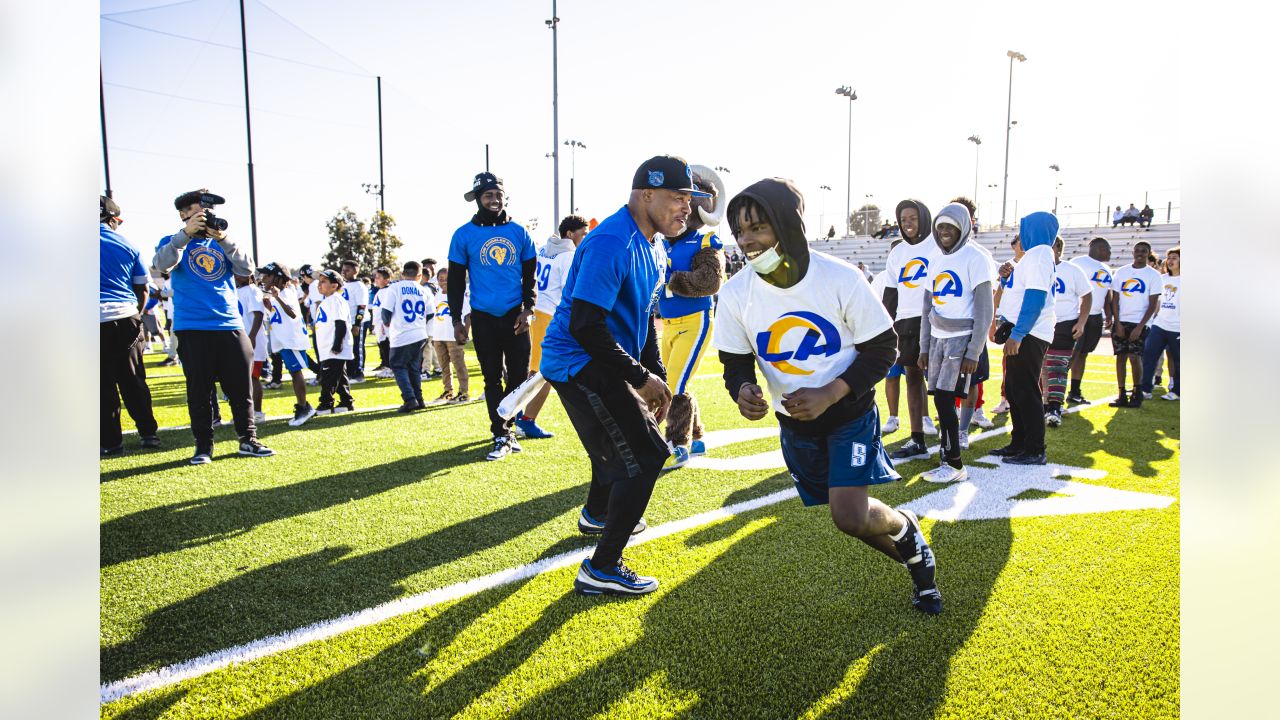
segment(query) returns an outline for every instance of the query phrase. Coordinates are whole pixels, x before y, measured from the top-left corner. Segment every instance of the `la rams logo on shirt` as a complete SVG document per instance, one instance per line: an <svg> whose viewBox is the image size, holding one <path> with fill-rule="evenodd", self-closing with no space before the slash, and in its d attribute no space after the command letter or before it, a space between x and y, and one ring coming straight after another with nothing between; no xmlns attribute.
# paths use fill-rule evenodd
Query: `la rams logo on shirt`
<svg viewBox="0 0 1280 720"><path fill-rule="evenodd" d="M449 307L447 301L442 301L437 304L436 309L436 315L439 316L446 317L450 316L450 312Z"/></svg>
<svg viewBox="0 0 1280 720"><path fill-rule="evenodd" d="M1095 271L1090 279L1097 287L1104 288L1108 287L1111 284L1112 278L1105 270L1099 269Z"/></svg>
<svg viewBox="0 0 1280 720"><path fill-rule="evenodd" d="M1008 276L1002 280L1002 283L1005 288L1012 288L1014 281L1014 272L1015 271L1011 270Z"/></svg>
<svg viewBox="0 0 1280 720"><path fill-rule="evenodd" d="M500 266L516 264L517 254L514 243L506 237L495 237L486 241L481 248L481 261L483 265L495 265Z"/></svg>
<svg viewBox="0 0 1280 720"><path fill-rule="evenodd" d="M815 313L804 311L785 313L766 330L757 334L757 355L780 371L788 374L808 375L814 372L794 366L791 361L802 362L814 356L833 356L839 352L841 344L839 334L833 324ZM795 337L791 330L804 330L794 350L783 350L783 344L789 333Z"/></svg>
<svg viewBox="0 0 1280 720"><path fill-rule="evenodd" d="M1064 280L1060 277L1056 277L1052 289L1052 294L1066 294L1066 288Z"/></svg>
<svg viewBox="0 0 1280 720"><path fill-rule="evenodd" d="M1125 296L1144 295L1147 289L1144 282L1139 278L1131 278L1125 280L1122 284L1121 291Z"/></svg>
<svg viewBox="0 0 1280 720"><path fill-rule="evenodd" d="M932 298L935 305L941 306L947 303L945 298L949 296L959 298L963 296L963 286L957 275L952 271L944 271L935 277Z"/></svg>
<svg viewBox="0 0 1280 720"><path fill-rule="evenodd" d="M915 257L908 261L903 267L899 275L898 282L906 287L914 289L919 286L920 281L926 276L928 267L928 260L922 257Z"/></svg>
<svg viewBox="0 0 1280 720"><path fill-rule="evenodd" d="M216 282L227 275L227 261L221 250L214 245L189 248L187 254L187 266L197 277L210 282Z"/></svg>

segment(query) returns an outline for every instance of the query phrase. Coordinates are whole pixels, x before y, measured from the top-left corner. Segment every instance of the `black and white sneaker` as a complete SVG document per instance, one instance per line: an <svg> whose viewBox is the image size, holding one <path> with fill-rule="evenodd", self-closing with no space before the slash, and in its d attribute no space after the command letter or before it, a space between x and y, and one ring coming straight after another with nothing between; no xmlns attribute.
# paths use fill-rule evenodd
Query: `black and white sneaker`
<svg viewBox="0 0 1280 720"><path fill-rule="evenodd" d="M939 614L942 610L941 595L935 580L936 564L934 555L921 530L916 516L911 510L899 510L907 524L907 530L901 539L893 542L911 575L913 586L912 605L918 609L929 614Z"/></svg>
<svg viewBox="0 0 1280 720"><path fill-rule="evenodd" d="M607 571L595 569L589 558L583 560L574 583L574 590L581 594L590 595L612 594L619 595L636 595L649 593L657 589L659 585L658 580L652 577L640 576L626 566L621 558L614 569Z"/></svg>
<svg viewBox="0 0 1280 720"><path fill-rule="evenodd" d="M929 454L926 446L914 440L910 440L904 445L890 454L891 459L898 461L905 461L920 458L928 458Z"/></svg>
<svg viewBox="0 0 1280 720"><path fill-rule="evenodd" d="M493 449L487 454L486 459L492 461L503 460L513 451L512 442L515 440L509 436L497 436L493 438Z"/></svg>
<svg viewBox="0 0 1280 720"><path fill-rule="evenodd" d="M334 412L337 413L354 412L354 400L347 400L347 401L338 403L334 408Z"/></svg>
<svg viewBox="0 0 1280 720"><path fill-rule="evenodd" d="M160 439L157 435L150 435L140 437L140 446L145 449L158 449L162 447L162 443Z"/></svg>
<svg viewBox="0 0 1280 720"><path fill-rule="evenodd" d="M1087 401L1080 392L1072 392L1065 397L1066 401L1073 404L1087 404Z"/></svg>
<svg viewBox="0 0 1280 720"><path fill-rule="evenodd" d="M275 454L274 450L262 444L255 438L251 438L246 440L241 440L239 447L239 454L257 457L269 457Z"/></svg>
<svg viewBox="0 0 1280 720"><path fill-rule="evenodd" d="M197 447L194 454L188 462L193 465L208 464L212 462L212 448L207 448Z"/></svg>
<svg viewBox="0 0 1280 720"><path fill-rule="evenodd" d="M334 413L334 405L331 403L322 403L315 408L315 415L318 416L328 415Z"/></svg>
<svg viewBox="0 0 1280 720"><path fill-rule="evenodd" d="M582 508L578 521L578 528L580 533L591 535L596 535L603 534L605 527L605 520L597 520L588 513L585 507ZM644 518L641 518L636 525L631 534L635 535L640 533L647 529L647 523Z"/></svg>
<svg viewBox="0 0 1280 720"><path fill-rule="evenodd" d="M288 423L291 427L297 427L302 425L316 414L316 409L307 402L301 405L295 404L295 411L293 417Z"/></svg>
<svg viewBox="0 0 1280 720"><path fill-rule="evenodd" d="M522 452L523 449L514 435L512 434L508 436L508 440L512 453L517 453Z"/></svg>

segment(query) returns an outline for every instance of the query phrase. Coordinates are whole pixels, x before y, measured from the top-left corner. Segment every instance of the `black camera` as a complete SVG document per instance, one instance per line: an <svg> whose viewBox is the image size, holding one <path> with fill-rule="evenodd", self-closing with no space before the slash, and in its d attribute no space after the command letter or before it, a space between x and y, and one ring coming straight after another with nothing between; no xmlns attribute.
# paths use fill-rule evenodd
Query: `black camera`
<svg viewBox="0 0 1280 720"><path fill-rule="evenodd" d="M199 198L199 203L205 210L206 227L220 232L225 232L229 226L227 220L218 217L210 210L216 205L225 204L225 199L221 196L210 193L202 193ZM208 237L206 233L201 233L196 237Z"/></svg>

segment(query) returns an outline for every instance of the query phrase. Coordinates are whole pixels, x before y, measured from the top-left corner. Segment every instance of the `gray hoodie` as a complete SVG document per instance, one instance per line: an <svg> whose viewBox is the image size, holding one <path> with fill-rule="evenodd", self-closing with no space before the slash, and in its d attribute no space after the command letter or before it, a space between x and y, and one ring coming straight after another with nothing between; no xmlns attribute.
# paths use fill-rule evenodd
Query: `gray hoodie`
<svg viewBox="0 0 1280 720"><path fill-rule="evenodd" d="M920 355L927 357L931 341L931 327L936 326L941 328L945 322L948 330L967 330L972 332L965 354L966 359L977 361L987 339L987 331L994 316L993 289L989 278L973 287L974 304L972 321L957 321L932 315L933 300L931 292L925 292L920 337ZM971 238L972 219L967 208L959 203L950 203L942 208L933 222L932 237L942 255L954 255L963 249ZM945 217L954 220L960 229L960 239L950 251L944 249L937 230L938 220Z"/></svg>

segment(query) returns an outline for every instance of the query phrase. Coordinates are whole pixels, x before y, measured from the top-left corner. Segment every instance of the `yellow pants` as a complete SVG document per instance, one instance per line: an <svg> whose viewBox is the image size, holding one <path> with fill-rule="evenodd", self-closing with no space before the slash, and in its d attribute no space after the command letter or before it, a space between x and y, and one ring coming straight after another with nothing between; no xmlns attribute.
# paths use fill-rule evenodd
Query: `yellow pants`
<svg viewBox="0 0 1280 720"><path fill-rule="evenodd" d="M667 383L673 395L686 394L688 385L697 371L706 348L710 344L713 322L710 309L677 318L664 318L661 351L662 360L667 372Z"/></svg>
<svg viewBox="0 0 1280 720"><path fill-rule="evenodd" d="M531 345L530 366L532 372L538 372L542 353L541 345L552 319L552 315L535 310L533 318L530 323L529 333Z"/></svg>

